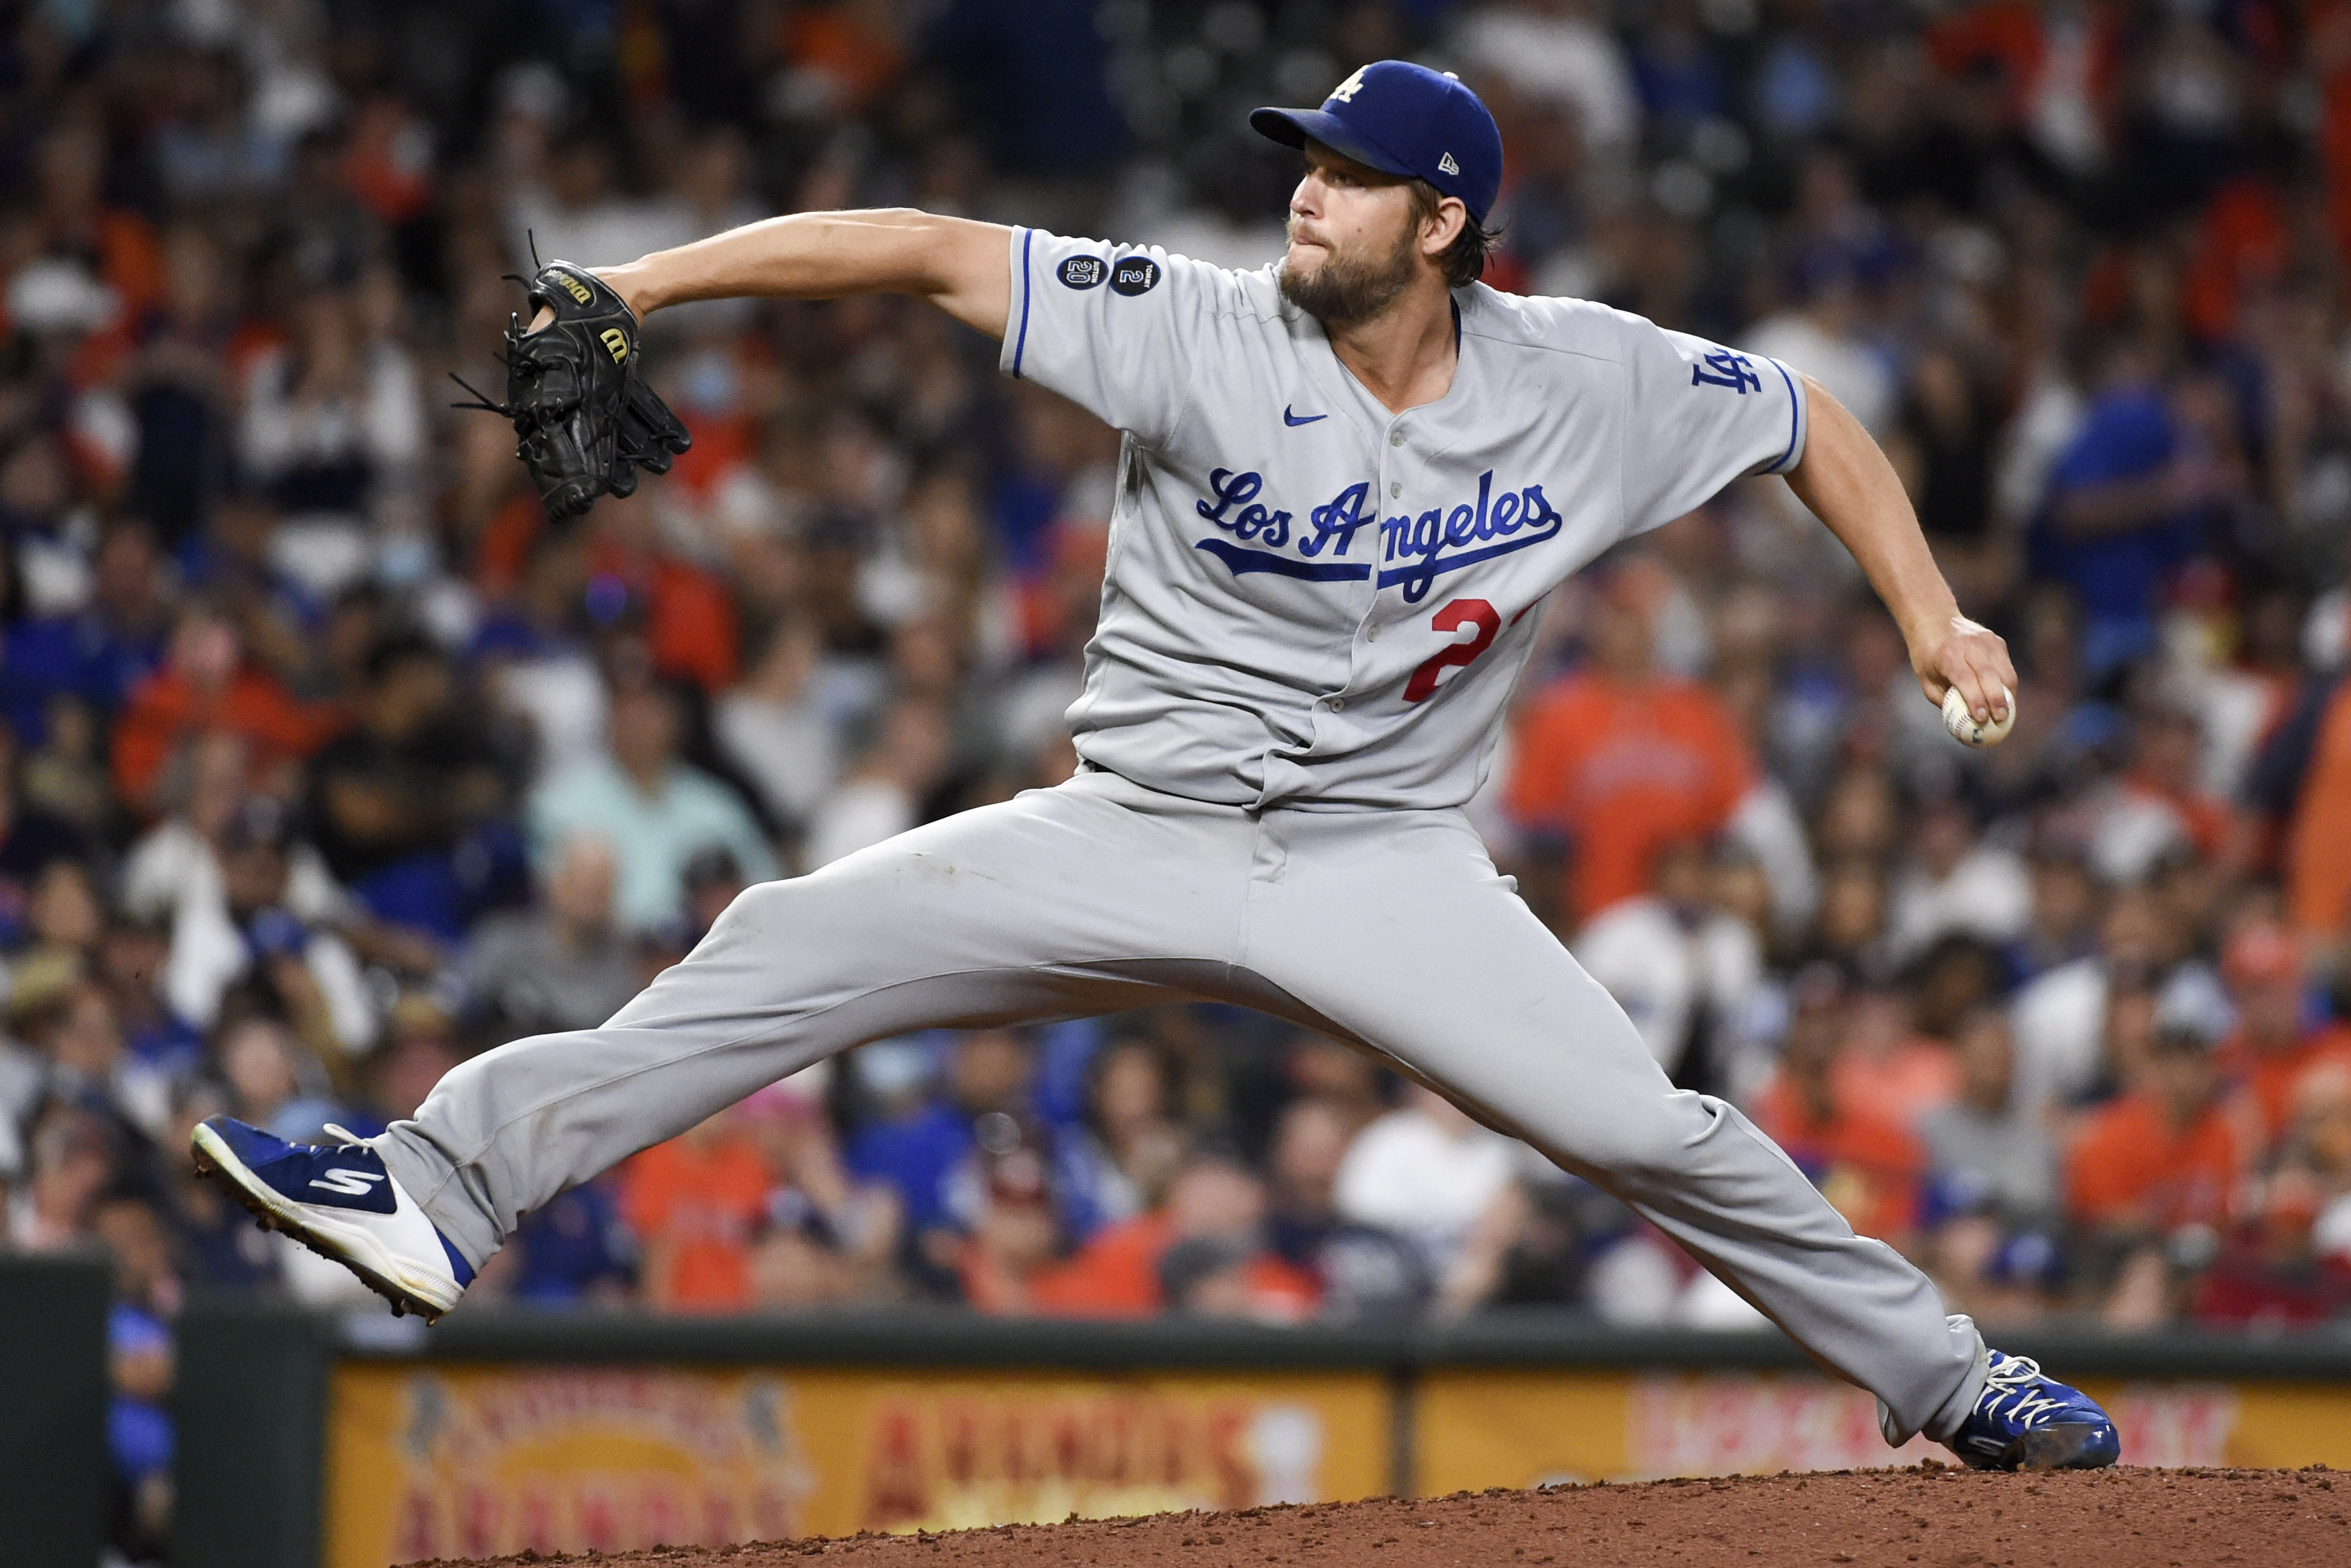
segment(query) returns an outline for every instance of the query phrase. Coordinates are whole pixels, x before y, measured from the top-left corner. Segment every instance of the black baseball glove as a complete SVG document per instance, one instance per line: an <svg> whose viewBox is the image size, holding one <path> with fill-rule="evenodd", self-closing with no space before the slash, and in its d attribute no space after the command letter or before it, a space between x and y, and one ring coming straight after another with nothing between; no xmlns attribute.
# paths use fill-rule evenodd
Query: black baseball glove
<svg viewBox="0 0 2351 1568"><path fill-rule="evenodd" d="M518 457L529 471L549 517L559 523L583 514L604 494L628 497L636 487L638 467L663 474L692 443L687 430L640 375L640 327L634 313L613 289L582 267L559 260L549 263L526 286L530 312L511 317L507 337L507 397L499 404L475 392L475 402L455 406L484 408L511 419L517 432ZM541 307L552 311L552 319L534 331L525 328Z"/></svg>

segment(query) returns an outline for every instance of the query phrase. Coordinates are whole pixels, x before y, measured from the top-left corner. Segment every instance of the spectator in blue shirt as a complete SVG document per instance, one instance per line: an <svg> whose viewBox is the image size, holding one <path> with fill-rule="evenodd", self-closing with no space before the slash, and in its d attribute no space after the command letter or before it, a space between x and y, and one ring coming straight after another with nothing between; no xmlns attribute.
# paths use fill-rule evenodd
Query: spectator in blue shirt
<svg viewBox="0 0 2351 1568"><path fill-rule="evenodd" d="M2092 682L2154 648L2158 592L2170 573L2199 553L2214 515L2243 485L2242 474L2210 420L2189 417L2206 400L2193 388L2174 392L2157 380L2136 346L2110 350L2099 391L2078 430L2052 469L2045 505L2033 534L2034 570L2065 583L2078 598L2085 614L2083 665Z"/></svg>
<svg viewBox="0 0 2351 1568"><path fill-rule="evenodd" d="M972 1170L977 1125L984 1116L1008 1116L1034 1135L1032 1099L1033 1060L1028 1041L1009 1030L987 1030L958 1036L946 1071L945 1092L858 1130L847 1145L847 1166L855 1177L885 1183L897 1191L918 1264L941 1286L952 1276L960 1234L977 1215L978 1194Z"/></svg>
<svg viewBox="0 0 2351 1568"><path fill-rule="evenodd" d="M607 1178L601 1178L565 1192L526 1218L509 1248L517 1257L509 1286L513 1299L529 1305L564 1307L625 1300L633 1281L636 1260L635 1242L622 1222Z"/></svg>
<svg viewBox="0 0 2351 1568"><path fill-rule="evenodd" d="M162 587L160 555L145 526L128 521L114 525L99 543L89 603L73 613L34 620L10 620L0 658L7 675L4 689L6 716L29 747L46 739L49 700L59 695L77 696L98 715L110 718L130 690L159 663L169 618Z"/></svg>
<svg viewBox="0 0 2351 1568"><path fill-rule="evenodd" d="M108 1321L109 1366L112 1386L107 1417L116 1492L110 1560L145 1562L160 1559L169 1524L174 1430L169 1406L176 1364L171 1322L183 1291L172 1260L169 1233L156 1210L145 1197L120 1193L100 1203L93 1228L112 1260L117 1295Z"/></svg>

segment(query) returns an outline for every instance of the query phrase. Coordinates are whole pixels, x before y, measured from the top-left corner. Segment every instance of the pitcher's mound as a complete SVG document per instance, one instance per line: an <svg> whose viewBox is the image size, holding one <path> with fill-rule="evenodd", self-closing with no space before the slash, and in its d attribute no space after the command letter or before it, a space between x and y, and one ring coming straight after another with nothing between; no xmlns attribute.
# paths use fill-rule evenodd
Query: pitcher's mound
<svg viewBox="0 0 2351 1568"><path fill-rule="evenodd" d="M1924 1468L1464 1494L1411 1501L1391 1500L895 1536L871 1535L713 1548L663 1548L611 1556L505 1558L501 1563L660 1564L660 1568L783 1568L817 1558L849 1568L999 1568L1165 1563L1173 1568L1261 1568L1265 1565L1503 1568L1775 1568L1843 1563L1872 1568L2196 1568L2240 1563L2249 1568L2351 1568L2351 1471L2128 1469L2011 1475Z"/></svg>

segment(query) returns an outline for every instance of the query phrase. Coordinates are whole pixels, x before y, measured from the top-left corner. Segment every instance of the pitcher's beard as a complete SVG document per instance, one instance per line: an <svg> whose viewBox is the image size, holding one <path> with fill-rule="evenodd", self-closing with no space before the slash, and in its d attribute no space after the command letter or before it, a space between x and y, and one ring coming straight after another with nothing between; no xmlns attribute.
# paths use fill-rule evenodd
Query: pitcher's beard
<svg viewBox="0 0 2351 1568"><path fill-rule="evenodd" d="M1414 227L1408 225L1384 257L1359 253L1343 255L1326 247L1326 259L1311 277L1301 277L1284 265L1278 284L1284 298L1328 327L1351 325L1378 315L1411 284L1416 261Z"/></svg>

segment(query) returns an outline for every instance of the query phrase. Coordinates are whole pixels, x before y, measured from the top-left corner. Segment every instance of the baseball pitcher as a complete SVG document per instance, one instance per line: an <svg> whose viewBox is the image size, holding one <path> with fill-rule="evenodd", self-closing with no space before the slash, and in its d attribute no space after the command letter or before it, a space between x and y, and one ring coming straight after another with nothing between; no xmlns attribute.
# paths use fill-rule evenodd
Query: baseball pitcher
<svg viewBox="0 0 2351 1568"><path fill-rule="evenodd" d="M1185 998L1246 1004L1353 1043L1624 1199L1840 1375L1876 1395L1889 1443L1923 1431L1978 1467L2105 1466L2118 1456L2115 1427L2089 1398L1984 1343L1902 1256L1855 1232L1784 1155L1729 1103L1673 1088L1628 1020L1499 876L1461 810L1485 775L1546 593L1612 546L1692 510L1741 475L1779 474L1852 551L1903 630L1925 695L1990 728L2008 720L2015 675L2001 639L1959 615L1890 465L1848 412L1796 371L1584 301L1507 296L1479 283L1503 161L1499 129L1479 99L1453 78L1395 60L1356 71L1317 110L1258 110L1251 125L1303 154L1280 263L1239 274L1161 252L902 210L778 217L594 274L556 262L532 286L538 322L516 333L506 404L550 510L573 513L684 447L684 431L635 376L637 321L666 305L735 296L916 295L1001 342L1000 370L1065 395L1123 433L1100 620L1069 722L1081 766L1068 783L930 824L801 877L745 891L695 950L599 1029L519 1040L464 1063L381 1138L313 1148L216 1117L195 1133L196 1156L257 1213L428 1320L444 1312L528 1213L632 1154L837 1051L913 1030L1076 1016Z"/></svg>

